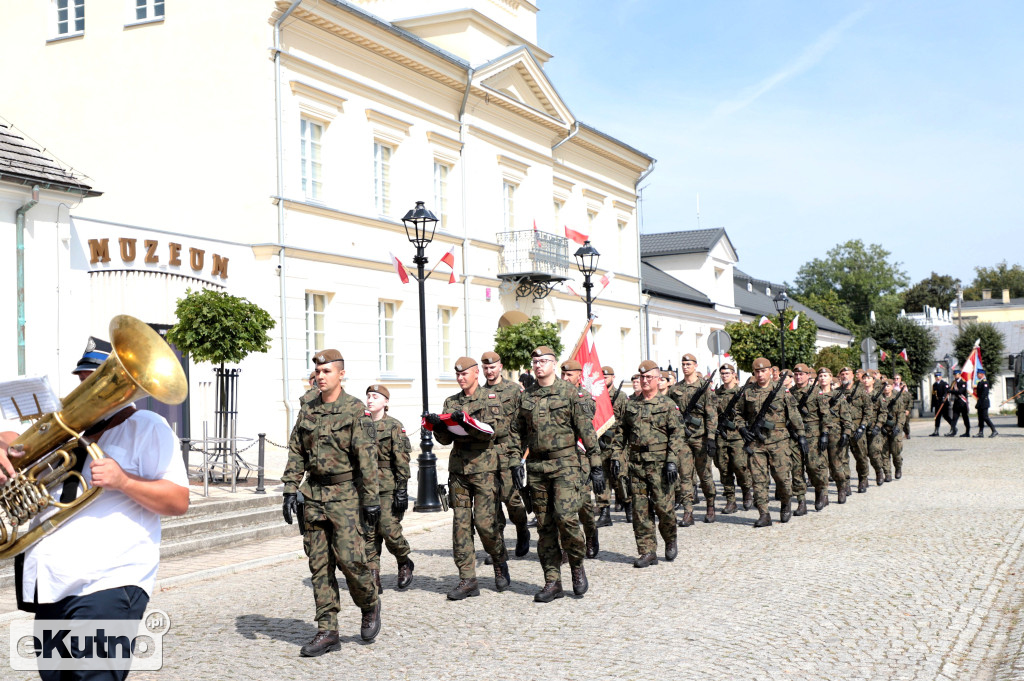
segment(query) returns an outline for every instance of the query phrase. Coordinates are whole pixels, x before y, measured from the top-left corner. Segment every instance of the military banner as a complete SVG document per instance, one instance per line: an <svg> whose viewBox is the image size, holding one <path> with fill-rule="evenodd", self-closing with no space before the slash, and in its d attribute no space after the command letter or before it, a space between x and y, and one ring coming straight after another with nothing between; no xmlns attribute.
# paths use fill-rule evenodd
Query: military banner
<svg viewBox="0 0 1024 681"><path fill-rule="evenodd" d="M614 412L610 397L604 381L604 376L591 329L592 322L588 322L570 358L579 362L582 368L582 384L588 390L595 401L596 406L593 424L596 432L599 437L614 424Z"/></svg>

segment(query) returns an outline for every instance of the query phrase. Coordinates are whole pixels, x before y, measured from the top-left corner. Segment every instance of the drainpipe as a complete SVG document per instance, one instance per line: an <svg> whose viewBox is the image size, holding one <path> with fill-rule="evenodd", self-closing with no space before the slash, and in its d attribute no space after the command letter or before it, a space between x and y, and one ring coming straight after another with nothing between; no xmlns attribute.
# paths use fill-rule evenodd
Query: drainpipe
<svg viewBox="0 0 1024 681"><path fill-rule="evenodd" d="M467 174L466 169L465 142L465 124L464 119L474 73L474 69L470 67L467 73L466 87L459 114L460 132L460 142L462 146L460 150L461 166L460 178L461 184L462 224L463 229L462 258L464 272L466 268L468 247L468 228L466 178ZM469 279L468 274L464 278L464 289L465 351L468 356L470 352L470 339L469 288Z"/></svg>
<svg viewBox="0 0 1024 681"><path fill-rule="evenodd" d="M574 123L574 127L571 133L566 137L554 145L551 149L552 153L559 147L564 144L570 140L579 133L579 125L578 121Z"/></svg>
<svg viewBox="0 0 1024 681"><path fill-rule="evenodd" d="M643 208L642 201L638 201L637 238L637 268L638 278L641 279L638 294L638 303L644 308L645 324L645 335L647 351L645 357L646 359L650 359L649 305L649 300L645 303L643 297L641 254L641 240ZM639 186L643 180L647 178L653 171L656 164L656 160L652 159L648 169L640 175L634 185L634 195L639 196Z"/></svg>
<svg viewBox="0 0 1024 681"><path fill-rule="evenodd" d="M36 184L32 189L32 198L16 211L16 261L17 293L17 330L18 376L26 376L26 352L25 329L26 325L25 306L25 277L24 244L25 216L38 203L40 187Z"/></svg>
<svg viewBox="0 0 1024 681"><path fill-rule="evenodd" d="M295 0L274 24L273 39L275 90L276 152L277 188L277 214L279 257L280 297L283 377L282 397L287 416L286 433L294 421L292 405L289 394L289 364L286 283L285 224L284 203L283 132L282 112L280 31L283 23L303 0Z"/></svg>

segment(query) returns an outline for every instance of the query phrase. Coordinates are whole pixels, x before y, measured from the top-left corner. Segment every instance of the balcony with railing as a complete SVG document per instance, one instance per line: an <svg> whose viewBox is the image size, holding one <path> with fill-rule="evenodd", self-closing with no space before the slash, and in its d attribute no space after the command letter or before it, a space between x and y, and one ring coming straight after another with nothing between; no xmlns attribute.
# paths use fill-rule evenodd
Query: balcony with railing
<svg viewBox="0 0 1024 681"><path fill-rule="evenodd" d="M531 296L536 301L545 298L556 284L569 278L569 272L572 264L568 250L568 238L533 230L522 230L496 234L497 242L502 248L499 264L498 278L510 287L514 287L517 298Z"/></svg>

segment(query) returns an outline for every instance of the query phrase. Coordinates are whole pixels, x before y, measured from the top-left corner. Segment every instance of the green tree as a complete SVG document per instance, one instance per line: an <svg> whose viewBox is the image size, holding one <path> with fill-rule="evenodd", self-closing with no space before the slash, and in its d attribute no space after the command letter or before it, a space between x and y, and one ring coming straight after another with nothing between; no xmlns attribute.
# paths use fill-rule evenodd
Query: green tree
<svg viewBox="0 0 1024 681"><path fill-rule="evenodd" d="M962 366L970 354L976 341L980 339L980 344L982 363L987 372L997 373L1004 364L1005 341L1003 335L991 323L967 323L953 340L954 354Z"/></svg>
<svg viewBox="0 0 1024 681"><path fill-rule="evenodd" d="M223 367L225 363L237 363L253 352L267 353L271 339L266 333L275 327L275 322L268 312L250 301L222 292L207 290L194 292L188 288L185 297L177 300L176 311L177 323L167 332L167 340L198 362L210 361Z"/></svg>
<svg viewBox="0 0 1024 681"><path fill-rule="evenodd" d="M772 315L770 324L759 326L757 318L750 323L738 322L727 325L724 330L733 338L730 353L740 369L750 373L753 361L759 357L764 357L776 365L781 366L780 328L778 315ZM817 327L813 320L802 314L796 331L787 328L797 312L791 309L784 312L785 336L785 367L791 367L798 363L810 363L814 358Z"/></svg>
<svg viewBox="0 0 1024 681"><path fill-rule="evenodd" d="M948 275L939 275L933 271L930 276L911 286L904 294L905 311L910 312L922 312L925 306L942 309L948 309L950 304L957 296L957 292L961 285L961 281Z"/></svg>
<svg viewBox="0 0 1024 681"><path fill-rule="evenodd" d="M889 355L884 362L879 361L879 368L885 375L892 375L895 366L895 372L902 375L906 383L916 386L935 365L934 353L937 343L936 337L925 328L916 324L909 319L898 317L885 317L880 319L866 329L866 334L875 340L880 350L884 350ZM897 355L906 348L909 361L905 361ZM859 351L859 341L857 347Z"/></svg>
<svg viewBox="0 0 1024 681"><path fill-rule="evenodd" d="M812 293L804 295L794 295L793 298L802 304L847 329L853 331L857 328L850 314L847 304L841 300L835 290L830 289L823 294Z"/></svg>
<svg viewBox="0 0 1024 681"><path fill-rule="evenodd" d="M529 369L531 365L531 354L534 349L543 345L551 347L558 357L563 349L557 324L541 321L540 316L533 316L528 321L497 329L494 338L494 351L501 357L504 368L514 372Z"/></svg>
<svg viewBox="0 0 1024 681"><path fill-rule="evenodd" d="M858 348L854 347L852 348L835 345L822 348L815 356L813 365L815 368L828 367L833 376L838 376L840 369L844 367L848 367L855 369L860 368L860 353Z"/></svg>
<svg viewBox="0 0 1024 681"><path fill-rule="evenodd" d="M995 297L1001 297L1002 289L1009 289L1011 298L1024 297L1024 270L1019 263L1009 267L1005 260L992 267L975 267L976 276L968 288L964 289L964 299L969 300L982 300L982 289L990 289Z"/></svg>
<svg viewBox="0 0 1024 681"><path fill-rule="evenodd" d="M860 239L854 239L838 245L828 251L825 259L815 259L805 264L798 270L793 293L797 298L813 295L825 298L830 291L834 291L847 308L854 324L863 326L869 323L871 311L876 311L879 315L892 316L899 308L901 300L898 296L900 290L908 284L907 274L900 268L901 263L889 261L890 252L877 244L865 245Z"/></svg>

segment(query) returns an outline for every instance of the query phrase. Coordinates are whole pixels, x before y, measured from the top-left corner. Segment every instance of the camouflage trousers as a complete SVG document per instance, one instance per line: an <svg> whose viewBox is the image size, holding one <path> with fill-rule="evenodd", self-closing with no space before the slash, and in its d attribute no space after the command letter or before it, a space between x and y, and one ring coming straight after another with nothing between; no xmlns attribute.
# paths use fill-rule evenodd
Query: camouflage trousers
<svg viewBox="0 0 1024 681"><path fill-rule="evenodd" d="M537 522L537 551L546 582L561 580L561 549L567 552L571 566L581 564L585 555L585 539L580 525L579 514L581 493L583 488L581 470L575 467L564 467L551 471L528 470L528 476ZM541 465L551 463L546 461Z"/></svg>
<svg viewBox="0 0 1024 681"><path fill-rule="evenodd" d="M581 490L581 496L579 510L579 514L580 524L586 540L592 538L597 532L595 507L592 500L593 488L592 482L587 478L584 485Z"/></svg>
<svg viewBox="0 0 1024 681"><path fill-rule="evenodd" d="M528 520L528 515L519 492L515 487L510 468L503 466L498 474L500 489L500 501L505 505L506 513L499 513L499 535L503 536L507 520L511 520L512 524L517 527L524 527Z"/></svg>
<svg viewBox="0 0 1024 681"><path fill-rule="evenodd" d="M851 435L850 450L853 455L857 474L859 479L865 479L869 476L870 466L878 464L877 451L872 452L871 447L871 435L865 434L855 441Z"/></svg>
<svg viewBox="0 0 1024 681"><path fill-rule="evenodd" d="M735 502L736 496L735 488L738 482L742 490L750 489L751 485L748 457L743 448L743 440L727 440L720 437L717 440L717 452L715 458L715 464L719 471L719 476L722 483L724 495L727 503Z"/></svg>
<svg viewBox="0 0 1024 681"><path fill-rule="evenodd" d="M395 515L392 509L393 497L393 492L381 492L380 496L381 516L377 526L368 534L366 544L367 564L370 569L380 570L381 545L386 545L387 549L397 559L398 565L405 562L411 550L407 541L402 533L401 516Z"/></svg>
<svg viewBox="0 0 1024 681"><path fill-rule="evenodd" d="M807 493L806 477L810 478L813 489L828 489L828 468L824 458L820 455L817 437L807 439L808 445L807 465L804 464L804 458L797 442L791 439L792 473L791 491L793 496L802 497Z"/></svg>
<svg viewBox="0 0 1024 681"><path fill-rule="evenodd" d="M701 489L707 501L713 503L716 496L716 489L712 469L712 461L706 452L705 444L702 438L687 439L683 439L679 461L679 484L675 492L675 498L678 503L682 503L685 512L692 513L694 500L693 488L689 482L699 480Z"/></svg>
<svg viewBox="0 0 1024 681"><path fill-rule="evenodd" d="M663 473L664 464L657 462L645 462L633 461L630 466L630 472L633 495L633 529L639 555L657 552L657 538L655 532L655 514L657 518L659 531L666 544L677 539L677 527L674 509L675 491L675 484L670 485L665 481Z"/></svg>
<svg viewBox="0 0 1024 681"><path fill-rule="evenodd" d="M877 436L885 441L881 451L881 463L883 470L886 475L892 475L894 465L896 469L902 469L903 431L897 431L894 436L890 439L883 433Z"/></svg>
<svg viewBox="0 0 1024 681"><path fill-rule="evenodd" d="M791 467L791 456L788 438L765 444L755 440L752 451L749 455L749 464L753 487L754 504L760 513L767 513L769 497L769 477L774 478L778 495L784 505L789 502L791 495L790 483L792 478Z"/></svg>
<svg viewBox="0 0 1024 681"><path fill-rule="evenodd" d="M319 502L306 498L304 512L306 531L303 536L303 546L308 559L316 611L315 619L320 630L337 630L340 601L336 570L340 568L345 577L349 593L354 603L363 611L373 608L378 599L376 588L366 561L366 538L360 515L358 493L352 483L340 483L346 487L341 501Z"/></svg>
<svg viewBox="0 0 1024 681"><path fill-rule="evenodd" d="M886 438L884 434L880 432L878 436L866 436L868 443L868 451L870 463L876 475L880 473L884 474L884 470L882 462L883 450L886 442Z"/></svg>
<svg viewBox="0 0 1024 681"><path fill-rule="evenodd" d="M476 577L476 557L473 533L474 529L479 536L484 549L496 562L507 562L508 556L498 525L499 495L497 472L467 474L449 473L449 499L453 514L453 557L461 579L472 579Z"/></svg>
<svg viewBox="0 0 1024 681"><path fill-rule="evenodd" d="M841 485L845 485L849 477L849 461L848 446L840 450L838 443L841 434L833 433L829 433L828 458L828 462L829 474L839 490Z"/></svg>

